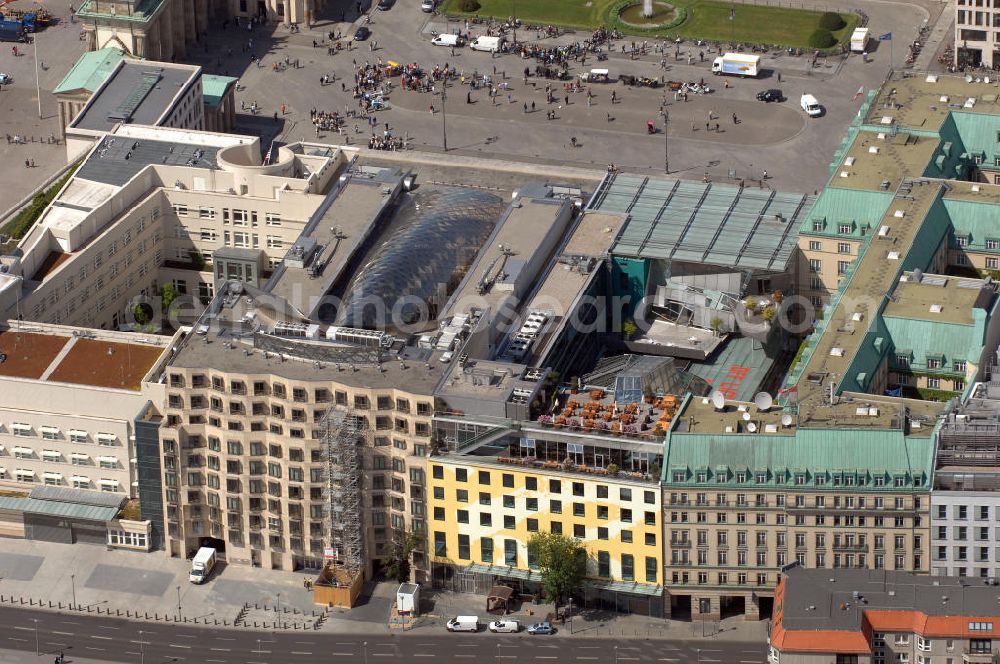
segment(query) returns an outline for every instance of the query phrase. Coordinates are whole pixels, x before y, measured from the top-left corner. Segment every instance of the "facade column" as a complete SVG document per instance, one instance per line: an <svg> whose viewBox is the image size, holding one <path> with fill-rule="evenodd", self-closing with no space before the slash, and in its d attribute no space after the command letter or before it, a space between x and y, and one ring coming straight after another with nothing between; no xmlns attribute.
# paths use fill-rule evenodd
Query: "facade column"
<svg viewBox="0 0 1000 664"><path fill-rule="evenodd" d="M147 52L148 42L148 37L144 34L139 34L134 36L134 55L144 58L148 58Z"/></svg>

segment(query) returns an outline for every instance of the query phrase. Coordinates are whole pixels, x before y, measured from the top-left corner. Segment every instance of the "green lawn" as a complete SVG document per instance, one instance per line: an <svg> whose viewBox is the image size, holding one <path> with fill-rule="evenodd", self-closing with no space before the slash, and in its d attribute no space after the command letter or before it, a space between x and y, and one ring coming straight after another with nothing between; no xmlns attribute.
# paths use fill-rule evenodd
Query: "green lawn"
<svg viewBox="0 0 1000 664"><path fill-rule="evenodd" d="M686 38L725 42L733 41L808 48L808 37L818 26L820 12L764 5L735 3L736 17L734 21L730 21L731 3L714 0L671 0L674 7L687 9L687 19L679 26L670 29L644 31L623 26L623 31L646 36L681 36ZM591 29L603 24L609 24L608 15L612 7L618 4L618 0L520 0L479 0L481 7L475 14L505 19L515 13L526 24L552 24L575 28ZM841 42L847 41L858 20L857 14L845 13L846 26L833 34ZM452 15L465 15L459 8L459 0L444 0L440 11Z"/></svg>

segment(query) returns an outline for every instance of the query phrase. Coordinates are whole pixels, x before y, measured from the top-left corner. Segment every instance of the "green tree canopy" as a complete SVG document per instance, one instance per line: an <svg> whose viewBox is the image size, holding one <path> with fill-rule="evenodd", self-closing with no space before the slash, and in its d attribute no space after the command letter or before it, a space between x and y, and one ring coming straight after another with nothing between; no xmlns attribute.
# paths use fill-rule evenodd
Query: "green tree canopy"
<svg viewBox="0 0 1000 664"><path fill-rule="evenodd" d="M417 533L409 532L395 539L389 556L386 562L386 576L402 583L408 582L410 578L411 566L410 560L412 552L421 544L421 538Z"/></svg>
<svg viewBox="0 0 1000 664"><path fill-rule="evenodd" d="M586 573L587 554L583 545L575 539L561 534L548 532L536 532L528 542L528 552L538 566L542 577L543 588L547 601L557 602L569 592L579 587Z"/></svg>

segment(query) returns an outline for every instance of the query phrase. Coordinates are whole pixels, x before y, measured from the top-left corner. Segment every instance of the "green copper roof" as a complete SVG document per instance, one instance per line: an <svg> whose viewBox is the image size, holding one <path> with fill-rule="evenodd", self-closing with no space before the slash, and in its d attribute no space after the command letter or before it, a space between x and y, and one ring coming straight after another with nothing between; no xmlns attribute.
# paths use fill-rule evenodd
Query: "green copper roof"
<svg viewBox="0 0 1000 664"><path fill-rule="evenodd" d="M725 469L730 483L735 482L736 473L747 472L749 484L754 485L756 472L766 472L766 483L773 485L784 475L786 484L792 485L795 474L802 473L811 477L844 471L855 472L872 478L902 476L910 478L906 484L913 489L913 478L923 478L922 488L926 491L926 479L930 476L934 444L933 436L920 438L904 436L901 430L848 430L841 428L824 429L798 429L794 435L706 434L671 432L668 438L663 479L665 485L705 484L722 487L728 483L718 483L716 474ZM700 468L707 474L706 482L699 482L697 473ZM675 480L674 474L686 470L685 481ZM875 488L874 481L866 481L861 487ZM891 481L885 489L894 488Z"/></svg>
<svg viewBox="0 0 1000 664"><path fill-rule="evenodd" d="M110 47L83 54L53 91L54 94L73 92L79 90L85 90L91 93L95 92L111 73L124 56L124 52L119 49Z"/></svg>
<svg viewBox="0 0 1000 664"><path fill-rule="evenodd" d="M842 223L853 223L855 236L859 233L858 228L865 226L873 226L881 220L893 198L893 192L888 192L847 189L828 185L820 194L811 210L804 216L800 228L800 233L810 235L838 235L838 226ZM814 230L814 221L824 222L821 230Z"/></svg>
<svg viewBox="0 0 1000 664"><path fill-rule="evenodd" d="M234 84L239 79L232 77L207 74L203 74L202 78L203 96L205 105L213 108L219 105L229 86Z"/></svg>
<svg viewBox="0 0 1000 664"><path fill-rule="evenodd" d="M927 371L927 358L942 360L942 368L934 371L947 372L954 361L966 361L978 364L986 341L987 311L974 307L971 312L974 321L973 325L966 325L908 318L896 318L885 315L884 320L897 353L902 350L910 354L909 367L916 371Z"/></svg>
<svg viewBox="0 0 1000 664"><path fill-rule="evenodd" d="M163 4L166 0L134 0L132 12L117 11L113 13L103 10L101 5L95 5L94 0L84 0L76 13L82 20L98 18L144 23L149 21Z"/></svg>

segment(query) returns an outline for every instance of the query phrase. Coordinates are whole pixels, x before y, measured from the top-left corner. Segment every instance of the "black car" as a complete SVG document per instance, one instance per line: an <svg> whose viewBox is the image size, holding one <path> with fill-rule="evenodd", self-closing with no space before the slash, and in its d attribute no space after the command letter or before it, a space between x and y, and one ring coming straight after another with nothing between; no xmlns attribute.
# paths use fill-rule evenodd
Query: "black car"
<svg viewBox="0 0 1000 664"><path fill-rule="evenodd" d="M777 89L769 89L758 92L756 96L757 100L769 103L772 102L781 102L784 98L781 90Z"/></svg>
<svg viewBox="0 0 1000 664"><path fill-rule="evenodd" d="M387 10L391 8L394 4L395 0L379 0L377 5L380 10Z"/></svg>
<svg viewBox="0 0 1000 664"><path fill-rule="evenodd" d="M366 27L362 26L357 29L354 35L354 41L363 41L367 39L371 35L371 31Z"/></svg>

